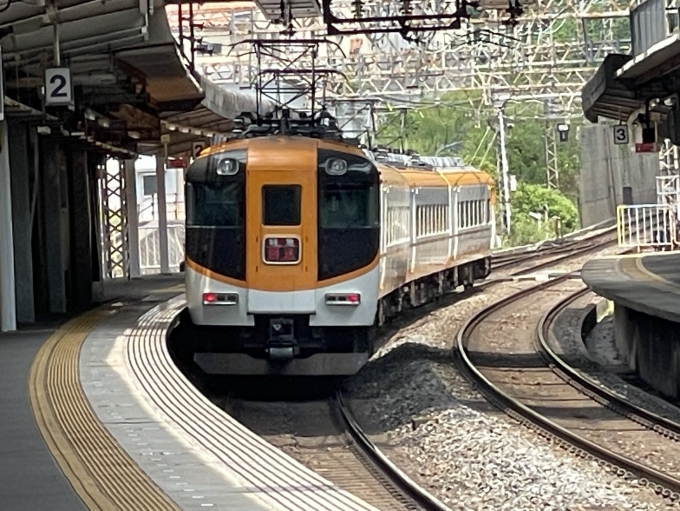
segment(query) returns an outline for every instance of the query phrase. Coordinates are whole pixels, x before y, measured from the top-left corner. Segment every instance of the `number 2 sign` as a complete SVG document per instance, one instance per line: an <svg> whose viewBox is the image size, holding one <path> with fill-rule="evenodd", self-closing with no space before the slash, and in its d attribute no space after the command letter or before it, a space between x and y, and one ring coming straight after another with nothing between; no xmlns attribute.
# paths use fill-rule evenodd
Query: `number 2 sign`
<svg viewBox="0 0 680 511"><path fill-rule="evenodd" d="M45 70L45 103L48 106L63 105L69 105L73 103L73 92L70 68L49 68Z"/></svg>

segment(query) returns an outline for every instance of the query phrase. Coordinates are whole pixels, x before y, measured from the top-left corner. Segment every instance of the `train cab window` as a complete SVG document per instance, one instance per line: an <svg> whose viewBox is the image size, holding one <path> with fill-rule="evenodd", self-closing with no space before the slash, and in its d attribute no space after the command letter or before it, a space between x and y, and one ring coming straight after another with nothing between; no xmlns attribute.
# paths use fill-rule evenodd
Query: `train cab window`
<svg viewBox="0 0 680 511"><path fill-rule="evenodd" d="M188 193L187 202L187 222L188 226L212 227L237 227L243 225L244 217L244 184L239 182L234 182L223 185L216 186L200 183L188 183L187 188Z"/></svg>
<svg viewBox="0 0 680 511"><path fill-rule="evenodd" d="M287 226L300 225L301 221L301 185L265 185L262 189L262 198L263 224L271 226Z"/></svg>
<svg viewBox="0 0 680 511"><path fill-rule="evenodd" d="M320 220L322 228L353 228L376 227L378 222L378 212L374 198L375 193L375 187L348 183L337 184L327 183L320 194L320 210L321 216Z"/></svg>

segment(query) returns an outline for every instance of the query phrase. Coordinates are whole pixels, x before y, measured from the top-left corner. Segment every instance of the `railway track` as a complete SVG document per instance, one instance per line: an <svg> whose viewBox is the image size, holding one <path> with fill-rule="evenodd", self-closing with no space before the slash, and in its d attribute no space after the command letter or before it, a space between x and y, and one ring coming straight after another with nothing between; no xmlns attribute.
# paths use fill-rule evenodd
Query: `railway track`
<svg viewBox="0 0 680 511"><path fill-rule="evenodd" d="M448 508L417 485L387 459L373 444L354 419L346 406L342 395L336 392L329 396L305 399L309 389L304 389L299 393L294 389L286 388L286 396L295 396L294 402L288 398L270 400L247 397L254 390L256 394L261 389L252 389L253 380L248 380L246 398L233 390L211 389L209 380L196 373L196 367L184 366L180 361L179 366L185 373L216 405L264 439L332 482L378 509L391 510L444 510ZM507 261L505 267L520 266L512 275L519 275L556 265L582 255L606 248L616 242L609 231L536 255L516 254L512 260ZM411 311L416 314L427 313L428 306ZM483 288L500 282L491 280L479 286ZM529 261L532 265L527 268L521 267ZM547 256L547 261L535 261Z"/></svg>
<svg viewBox="0 0 680 511"><path fill-rule="evenodd" d="M464 374L481 389L489 401L537 433L583 457L593 459L615 471L619 475L651 487L659 493L674 500L680 499L680 425L637 406L589 379L563 362L547 343L551 326L560 313L588 292L581 283L569 280L566 275L513 294L499 301L470 318L460 331L457 340L457 360Z"/></svg>
<svg viewBox="0 0 680 511"><path fill-rule="evenodd" d="M223 388L208 390L206 381L193 375L189 376L219 407L267 441L334 483L377 508L387 510L444 510L448 508L421 488L395 466L369 439L346 406L342 395L336 391L329 397L305 399L309 396L309 389L286 388L285 398L266 399L249 397L253 392L257 395L270 390L260 383L255 384L262 389L253 389L251 379L244 386L248 389L245 397L237 390ZM551 253L550 260L533 263L529 271L545 268L587 253L604 248L616 240L605 239L598 242L583 242L560 254ZM407 316L424 314L433 306L445 305L445 301L414 309ZM519 255L514 264L526 263L526 257ZM499 281L489 281L479 287L494 285ZM519 268L518 274L527 273L527 268ZM466 294L452 295L454 300Z"/></svg>
<svg viewBox="0 0 680 511"><path fill-rule="evenodd" d="M530 251L506 255L500 254L492 257L492 272L500 271L546 259L536 264L532 264L525 268L521 268L513 272L512 275L521 275L565 262L575 257L589 253L609 246L613 246L617 243L616 232L616 226L579 240L571 240Z"/></svg>
<svg viewBox="0 0 680 511"><path fill-rule="evenodd" d="M444 511L447 507L418 486L387 459L366 436L345 405L343 395L338 391L331 392L326 396L319 396L317 391L312 391L313 396L308 400L309 391L294 391L297 400L270 400L252 397L253 390L251 386L244 398L238 391L228 393L223 405L230 415L270 443L335 484L380 510L399 511L423 510ZM255 390L255 395L260 394L264 390Z"/></svg>

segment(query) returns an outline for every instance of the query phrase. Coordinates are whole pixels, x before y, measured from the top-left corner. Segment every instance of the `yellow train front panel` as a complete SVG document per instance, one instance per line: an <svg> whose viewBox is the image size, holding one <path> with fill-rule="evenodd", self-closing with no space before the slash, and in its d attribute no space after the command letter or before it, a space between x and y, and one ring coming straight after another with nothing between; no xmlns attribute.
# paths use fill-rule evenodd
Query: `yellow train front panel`
<svg viewBox="0 0 680 511"><path fill-rule="evenodd" d="M300 137L263 137L222 147L201 158L189 169L187 179L188 214L187 227L187 285L192 291L188 306L192 319L198 325L216 325L253 326L257 315L307 315L306 326L370 326L375 317L379 276L379 175L377 169L360 151L348 145ZM205 293L210 298L217 293L216 301L203 303ZM218 212L220 204L230 213Z"/></svg>

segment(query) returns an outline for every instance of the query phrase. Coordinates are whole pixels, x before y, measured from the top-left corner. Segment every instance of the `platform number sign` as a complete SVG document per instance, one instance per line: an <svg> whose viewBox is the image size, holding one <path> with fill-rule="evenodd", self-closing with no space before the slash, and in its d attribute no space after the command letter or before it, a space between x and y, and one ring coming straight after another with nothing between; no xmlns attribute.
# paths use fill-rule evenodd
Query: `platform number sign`
<svg viewBox="0 0 680 511"><path fill-rule="evenodd" d="M192 145L192 154L193 158L197 158L203 150L207 147L207 143L204 141L194 141Z"/></svg>
<svg viewBox="0 0 680 511"><path fill-rule="evenodd" d="M60 68L49 68L45 70L45 104L48 106L69 105L73 103L73 94L71 70L68 68L58 67Z"/></svg>
<svg viewBox="0 0 680 511"><path fill-rule="evenodd" d="M629 142L629 131L627 125L615 125L614 128L614 143L618 145L627 145Z"/></svg>

